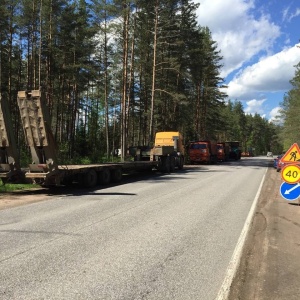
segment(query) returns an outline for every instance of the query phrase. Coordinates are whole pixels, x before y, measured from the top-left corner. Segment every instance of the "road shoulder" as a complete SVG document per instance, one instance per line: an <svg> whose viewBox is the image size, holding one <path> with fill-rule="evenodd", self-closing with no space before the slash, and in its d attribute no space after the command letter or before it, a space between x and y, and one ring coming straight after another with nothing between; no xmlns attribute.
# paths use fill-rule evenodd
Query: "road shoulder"
<svg viewBox="0 0 300 300"><path fill-rule="evenodd" d="M300 207L297 201L288 201L282 198L280 194L280 186L282 182L280 174L274 169L270 167L267 172L264 184L258 201L256 210L248 236L244 247L240 265L231 286L228 300L279 299L299 299L300 291L299 281L300 279L300 258L298 255L300 248Z"/></svg>
<svg viewBox="0 0 300 300"><path fill-rule="evenodd" d="M37 188L35 189L23 190L5 193L1 193L0 196L0 210L1 210L18 206L36 202L46 200L50 198L51 194L47 193L47 190L43 188Z"/></svg>

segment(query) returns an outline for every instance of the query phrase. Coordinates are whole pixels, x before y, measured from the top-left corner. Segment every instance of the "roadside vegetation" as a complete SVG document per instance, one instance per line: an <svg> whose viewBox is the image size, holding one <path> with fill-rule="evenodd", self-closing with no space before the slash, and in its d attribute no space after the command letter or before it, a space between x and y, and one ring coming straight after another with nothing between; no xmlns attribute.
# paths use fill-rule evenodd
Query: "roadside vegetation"
<svg viewBox="0 0 300 300"><path fill-rule="evenodd" d="M300 61L295 67L295 74L293 78L290 82L292 86L291 90L286 94L281 105L281 116L282 124L279 136L283 143L286 150L294 143L300 144L300 126L299 122L300 108Z"/></svg>
<svg viewBox="0 0 300 300"><path fill-rule="evenodd" d="M197 5L190 0L170 1L166 0L104 1L98 0L84 1L28 0L10 1L0 0L1 21L0 48L0 97L9 103L14 135L18 144L22 167L26 167L31 160L22 127L17 102L18 90L42 89L50 114L52 131L58 147L58 164L81 163L101 163L125 158L128 147L135 145L152 145L155 131L181 131L187 145L190 140L211 139L221 141L236 140L241 141L243 153L250 151L256 155L264 155L269 151L280 154L289 142L300 140L296 119L299 108L299 66L292 82L294 89L285 97L282 108L283 124L270 122L258 114L250 115L245 113L242 103L228 98L221 73L222 65L222 51L213 39L209 28L197 24L196 13ZM122 158L113 157L118 148ZM8 191L10 185L6 184L0 187Z"/></svg>
<svg viewBox="0 0 300 300"><path fill-rule="evenodd" d="M5 193L7 193L17 191L25 190L30 189L38 187L37 186L33 184L18 184L8 183L4 184L0 178L0 194Z"/></svg>

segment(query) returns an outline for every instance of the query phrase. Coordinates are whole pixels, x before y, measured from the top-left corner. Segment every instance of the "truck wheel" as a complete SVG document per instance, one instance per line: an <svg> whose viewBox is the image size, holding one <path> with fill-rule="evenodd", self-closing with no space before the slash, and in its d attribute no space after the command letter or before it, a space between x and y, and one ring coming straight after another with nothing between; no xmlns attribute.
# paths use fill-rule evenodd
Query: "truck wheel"
<svg viewBox="0 0 300 300"><path fill-rule="evenodd" d="M112 171L112 181L115 182L120 182L122 179L122 169L120 168L118 168Z"/></svg>
<svg viewBox="0 0 300 300"><path fill-rule="evenodd" d="M164 157L163 164L163 172L166 173L170 173L171 164L169 155L168 157Z"/></svg>
<svg viewBox="0 0 300 300"><path fill-rule="evenodd" d="M83 181L84 187L88 187L88 188L96 186L98 178L97 180L97 172L93 169L92 169L83 174L84 178L83 176Z"/></svg>
<svg viewBox="0 0 300 300"><path fill-rule="evenodd" d="M176 157L172 156L170 158L170 172L173 173L175 172L175 158Z"/></svg>
<svg viewBox="0 0 300 300"><path fill-rule="evenodd" d="M108 168L104 168L101 172L98 173L98 182L101 184L106 185L110 183L111 179L111 174L109 169Z"/></svg>
<svg viewBox="0 0 300 300"><path fill-rule="evenodd" d="M183 169L184 163L184 157L182 156L179 157L179 162L178 169L181 170ZM192 163L193 165L193 162Z"/></svg>

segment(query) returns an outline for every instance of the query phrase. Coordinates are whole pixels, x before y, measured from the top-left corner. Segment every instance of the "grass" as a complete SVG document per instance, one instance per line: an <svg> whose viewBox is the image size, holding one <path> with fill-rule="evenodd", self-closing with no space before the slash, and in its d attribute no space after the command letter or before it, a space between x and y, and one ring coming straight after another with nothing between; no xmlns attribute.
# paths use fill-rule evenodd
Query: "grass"
<svg viewBox="0 0 300 300"><path fill-rule="evenodd" d="M33 188L35 188L38 186L35 184L17 184L9 183L3 184L2 180L0 180L0 193L5 193L17 191L25 190Z"/></svg>

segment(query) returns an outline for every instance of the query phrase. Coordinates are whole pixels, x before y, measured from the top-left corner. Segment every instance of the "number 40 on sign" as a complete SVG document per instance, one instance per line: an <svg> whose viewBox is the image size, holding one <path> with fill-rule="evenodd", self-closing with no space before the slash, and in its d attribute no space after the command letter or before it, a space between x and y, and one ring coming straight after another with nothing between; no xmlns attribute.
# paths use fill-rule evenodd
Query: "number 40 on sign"
<svg viewBox="0 0 300 300"><path fill-rule="evenodd" d="M281 176L284 181L288 183L292 184L296 183L300 181L300 167L297 165L286 165L282 170L281 172Z"/></svg>

